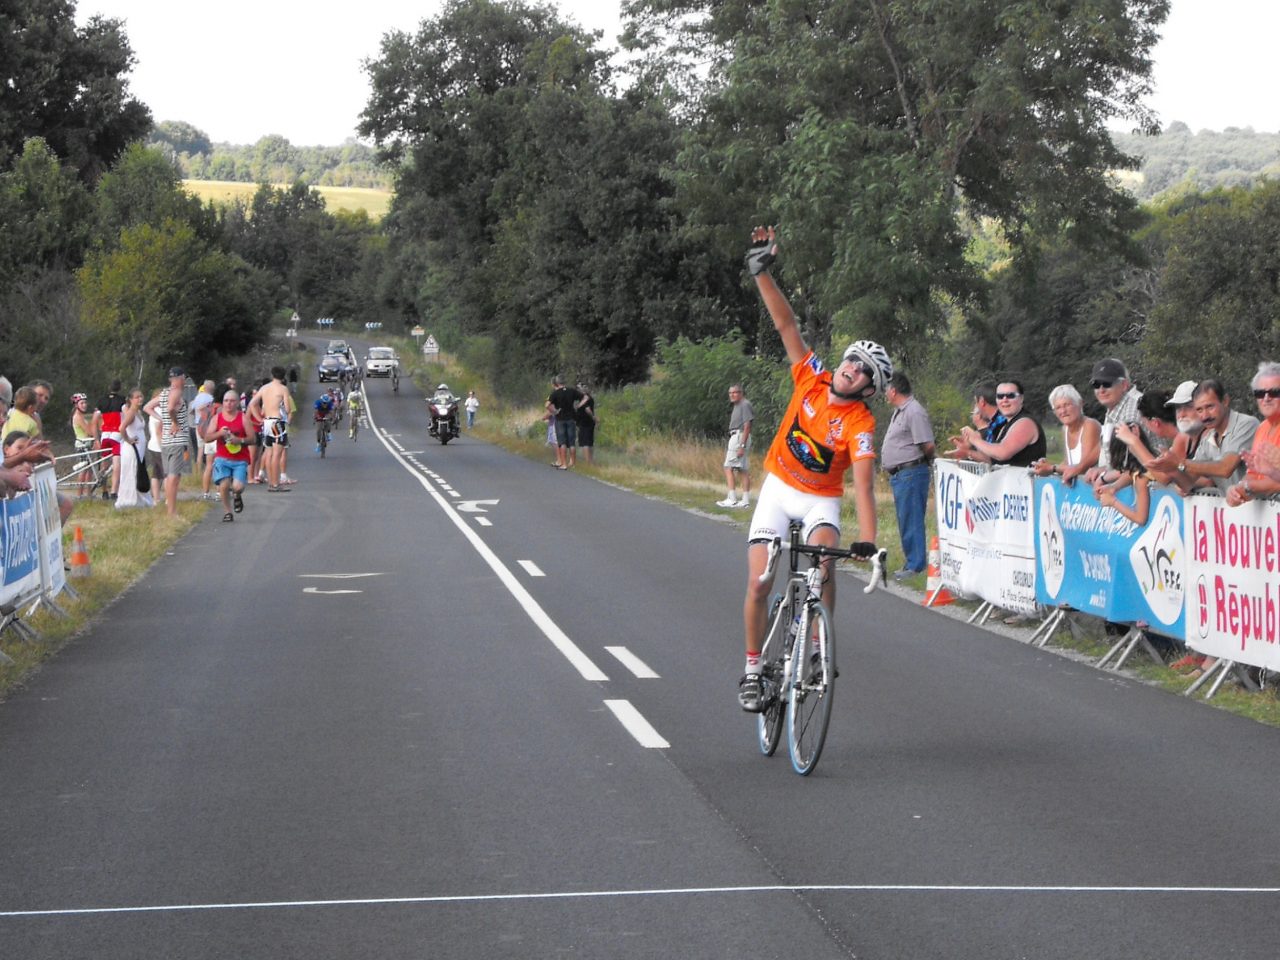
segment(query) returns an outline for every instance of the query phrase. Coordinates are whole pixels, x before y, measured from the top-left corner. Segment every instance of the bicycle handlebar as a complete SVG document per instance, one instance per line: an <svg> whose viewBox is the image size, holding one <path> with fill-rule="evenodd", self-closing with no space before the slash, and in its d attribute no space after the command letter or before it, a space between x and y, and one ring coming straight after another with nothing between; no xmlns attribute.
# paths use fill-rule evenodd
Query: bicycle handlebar
<svg viewBox="0 0 1280 960"><path fill-rule="evenodd" d="M767 582L773 575L778 558L784 549L806 554L814 558L825 557L870 561L872 565L871 578L864 592L868 594L874 591L877 585L884 585L886 581L887 550L868 542L853 542L848 548L830 547L816 544L794 543L776 537L769 545L769 557L765 570L759 578L759 582Z"/></svg>

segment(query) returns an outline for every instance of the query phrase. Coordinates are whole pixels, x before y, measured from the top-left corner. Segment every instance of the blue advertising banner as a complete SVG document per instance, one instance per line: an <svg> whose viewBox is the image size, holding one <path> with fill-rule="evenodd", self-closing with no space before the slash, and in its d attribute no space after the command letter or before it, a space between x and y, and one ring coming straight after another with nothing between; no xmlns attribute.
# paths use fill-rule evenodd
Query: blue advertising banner
<svg viewBox="0 0 1280 960"><path fill-rule="evenodd" d="M8 600L24 596L33 590L38 591L41 586L39 561L40 543L35 496L31 493L24 493L9 499L0 501L0 558L3 572L0 576L0 599Z"/></svg>
<svg viewBox="0 0 1280 960"><path fill-rule="evenodd" d="M1157 633L1184 639L1187 553L1183 536L1183 501L1178 495L1152 486L1148 522L1139 527L1113 509L1098 503L1089 487L1081 482L1069 487L1055 478L1035 480L1037 564L1036 591L1038 602L1051 606L1063 605L1119 623L1146 623ZM1133 504L1134 490L1128 487L1117 497L1129 507Z"/></svg>

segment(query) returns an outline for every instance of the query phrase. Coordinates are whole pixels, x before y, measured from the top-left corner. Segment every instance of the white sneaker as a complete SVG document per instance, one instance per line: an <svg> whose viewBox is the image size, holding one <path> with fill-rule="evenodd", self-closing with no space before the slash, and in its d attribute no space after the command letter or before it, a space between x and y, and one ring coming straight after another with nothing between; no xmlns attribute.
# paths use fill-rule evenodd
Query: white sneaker
<svg viewBox="0 0 1280 960"><path fill-rule="evenodd" d="M738 500L728 497L727 498L716 502L716 505L722 507L734 507L738 505Z"/></svg>
<svg viewBox="0 0 1280 960"><path fill-rule="evenodd" d="M741 508L749 508L751 505L749 499L742 499L735 502L734 506Z"/></svg>

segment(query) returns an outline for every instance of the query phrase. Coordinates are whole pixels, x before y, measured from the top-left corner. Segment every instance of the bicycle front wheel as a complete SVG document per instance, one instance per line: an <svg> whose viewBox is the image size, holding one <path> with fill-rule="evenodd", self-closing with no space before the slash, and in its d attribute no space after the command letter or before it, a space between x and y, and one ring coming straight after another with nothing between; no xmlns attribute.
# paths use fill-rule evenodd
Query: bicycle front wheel
<svg viewBox="0 0 1280 960"><path fill-rule="evenodd" d="M795 639L793 649L793 673L795 680L790 689L787 710L788 742L793 768L799 775L808 775L815 767L823 749L831 712L835 674L834 663L834 637L829 613L821 603L810 604L805 620L805 628Z"/></svg>

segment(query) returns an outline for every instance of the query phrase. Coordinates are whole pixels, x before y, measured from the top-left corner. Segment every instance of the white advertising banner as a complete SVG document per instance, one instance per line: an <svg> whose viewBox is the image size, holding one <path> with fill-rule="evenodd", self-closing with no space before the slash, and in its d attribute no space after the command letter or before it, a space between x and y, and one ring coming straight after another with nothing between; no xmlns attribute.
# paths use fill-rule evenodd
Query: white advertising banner
<svg viewBox="0 0 1280 960"><path fill-rule="evenodd" d="M1186 635L1188 645L1205 654L1272 670L1280 670L1280 503L1254 501L1232 508L1219 497L1192 497L1184 507L1185 541L1188 545Z"/></svg>
<svg viewBox="0 0 1280 960"><path fill-rule="evenodd" d="M62 526L57 495L57 479L53 464L43 464L34 471L31 485L37 499L37 517L40 541L40 560L42 592L50 599L54 598L66 587L66 573L62 540Z"/></svg>
<svg viewBox="0 0 1280 960"><path fill-rule="evenodd" d="M938 459L936 488L941 580L946 587L961 596L990 602L1001 608L1030 614L1036 610L1036 561L1032 478L1024 468L993 468Z"/></svg>

